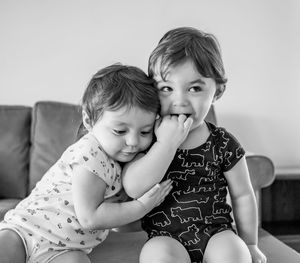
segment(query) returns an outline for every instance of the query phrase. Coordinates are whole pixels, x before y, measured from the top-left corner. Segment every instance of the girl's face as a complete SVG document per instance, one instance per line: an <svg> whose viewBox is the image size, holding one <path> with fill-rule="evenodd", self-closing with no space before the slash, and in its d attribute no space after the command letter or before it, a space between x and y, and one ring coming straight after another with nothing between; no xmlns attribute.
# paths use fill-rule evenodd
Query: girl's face
<svg viewBox="0 0 300 263"><path fill-rule="evenodd" d="M105 111L96 123L89 129L97 139L105 152L114 160L122 162L129 162L135 157L137 153L147 149L152 141L153 135L153 130L156 114L134 107L128 109L127 107L123 107L118 110L112 111Z"/></svg>
<svg viewBox="0 0 300 263"><path fill-rule="evenodd" d="M177 65L173 67L170 67L164 80L158 75L154 76L159 93L161 105L161 116L176 114L185 114L193 118L193 124L191 129L194 129L200 126L203 122L214 100L217 87L215 80L211 78L205 78L200 74L191 60L188 60L183 63Z"/></svg>

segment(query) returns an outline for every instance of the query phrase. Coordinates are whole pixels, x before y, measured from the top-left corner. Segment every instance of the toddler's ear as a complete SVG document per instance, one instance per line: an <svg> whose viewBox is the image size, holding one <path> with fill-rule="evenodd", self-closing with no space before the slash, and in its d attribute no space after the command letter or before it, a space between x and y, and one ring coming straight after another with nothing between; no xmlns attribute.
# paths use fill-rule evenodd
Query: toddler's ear
<svg viewBox="0 0 300 263"><path fill-rule="evenodd" d="M214 102L220 98L223 94L226 88L226 85L224 84L216 84L216 91L215 93L213 102Z"/></svg>
<svg viewBox="0 0 300 263"><path fill-rule="evenodd" d="M90 131L92 127L90 118L89 117L85 111L82 111L82 119L84 127L89 131Z"/></svg>

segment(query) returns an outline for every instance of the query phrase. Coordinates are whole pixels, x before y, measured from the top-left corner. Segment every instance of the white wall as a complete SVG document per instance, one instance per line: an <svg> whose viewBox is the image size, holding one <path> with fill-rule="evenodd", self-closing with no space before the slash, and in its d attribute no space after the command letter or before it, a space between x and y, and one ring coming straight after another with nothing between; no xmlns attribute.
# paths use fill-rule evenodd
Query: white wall
<svg viewBox="0 0 300 263"><path fill-rule="evenodd" d="M179 26L194 26L213 33L218 37L222 47L225 65L229 79L227 90L222 99L216 103L219 123L235 134L247 150L268 155L272 158L277 168L289 168L300 169L300 123L298 115L300 111L300 79L299 75L300 61L300 1L296 0L206 0L168 0L147 1L143 0L96 0L92 1L80 0L0 0L0 104L17 104L32 105L39 100L53 100L78 103L85 87L92 74L102 67L115 62L137 65L146 71L148 56L160 38L167 30Z"/></svg>

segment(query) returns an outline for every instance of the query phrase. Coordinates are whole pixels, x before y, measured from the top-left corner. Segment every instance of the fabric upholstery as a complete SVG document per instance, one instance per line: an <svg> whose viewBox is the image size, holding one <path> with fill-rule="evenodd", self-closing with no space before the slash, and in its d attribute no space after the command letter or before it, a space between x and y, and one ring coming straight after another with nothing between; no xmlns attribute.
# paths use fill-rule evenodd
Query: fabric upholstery
<svg viewBox="0 0 300 263"><path fill-rule="evenodd" d="M42 101L35 104L33 110L33 117L31 137L32 146L31 149L30 165L29 180L29 190L31 190L44 174L58 159L66 148L75 141L78 128L81 122L81 114L80 107L77 105L58 102Z"/></svg>
<svg viewBox="0 0 300 263"><path fill-rule="evenodd" d="M9 210L15 207L22 199L20 198L6 198L4 199L0 199L0 219L1 221L3 217L4 218L5 213Z"/></svg>
<svg viewBox="0 0 300 263"><path fill-rule="evenodd" d="M27 193L27 186L29 163L30 139L31 111L31 107L21 106L2 105L0 108L0 198L24 198Z"/></svg>

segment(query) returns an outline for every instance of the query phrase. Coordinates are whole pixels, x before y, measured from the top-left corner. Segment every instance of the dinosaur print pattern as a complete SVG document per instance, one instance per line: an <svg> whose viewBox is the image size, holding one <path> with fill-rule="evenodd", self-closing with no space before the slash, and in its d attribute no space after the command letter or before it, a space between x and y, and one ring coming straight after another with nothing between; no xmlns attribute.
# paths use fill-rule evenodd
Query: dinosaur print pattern
<svg viewBox="0 0 300 263"><path fill-rule="evenodd" d="M149 238L157 236L170 236L182 243L189 253L192 262L202 263L203 254L207 244L211 236L221 231L232 229L232 219L230 214L232 210L226 199L228 187L224 172L228 171L244 156L245 152L233 135L232 135L223 128L207 123L210 130L210 134L205 143L193 149L186 150L178 149L173 160L168 169L162 181L170 178L173 182L173 188L169 194L161 204L146 215L142 220L142 227L148 234Z"/></svg>

